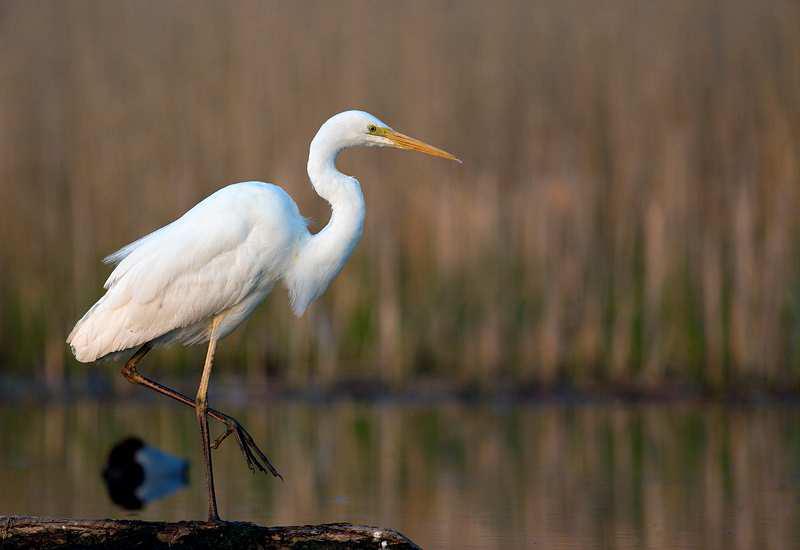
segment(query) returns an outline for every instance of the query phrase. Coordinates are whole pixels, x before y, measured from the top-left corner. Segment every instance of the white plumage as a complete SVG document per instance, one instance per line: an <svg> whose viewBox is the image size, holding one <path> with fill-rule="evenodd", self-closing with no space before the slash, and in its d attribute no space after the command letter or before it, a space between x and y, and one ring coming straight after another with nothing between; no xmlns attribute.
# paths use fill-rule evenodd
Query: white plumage
<svg viewBox="0 0 800 550"><path fill-rule="evenodd" d="M336 170L335 161L340 150L357 145L399 147L453 159L452 155L392 130L378 119L361 111L345 111L326 121L310 144L308 174L318 194L332 205L331 221L317 235L310 234L294 200L279 186L257 182L236 183L220 189L173 222L109 255L104 261L117 265L105 283L106 292L77 323L67 340L80 362L117 357L120 353L146 344L159 345L178 342L188 345L208 341L212 318L221 318L216 337L225 337L247 318L280 279L288 286L294 312L300 316L314 299L320 296L343 266L362 234L365 209L359 181Z"/></svg>
<svg viewBox="0 0 800 550"><path fill-rule="evenodd" d="M67 339L77 360L85 362L114 357L136 348L120 372L128 381L142 385L195 409L200 431L208 493L208 520L219 522L213 476L208 416L225 425L227 431L214 442L213 449L233 433L250 469L280 475L243 426L229 415L208 407L207 395L217 341L231 332L248 317L280 279L288 286L293 311L299 316L325 290L344 265L362 235L365 212L364 200L359 181L336 170L335 162L340 150L355 146L392 146L456 160L451 154L394 131L372 115L359 111L346 111L327 120L311 142L307 170L316 192L332 206L330 222L317 234L310 234L296 204L286 192L275 185L257 182L237 183L218 190L173 222L109 255L104 261L117 264L105 284L106 294L79 320ZM189 345L209 341L201 379L195 400L139 374L137 365L153 346L177 342Z"/></svg>
<svg viewBox="0 0 800 550"><path fill-rule="evenodd" d="M298 246L310 237L296 204L280 187L255 181L227 186L211 195L174 222L134 242L106 258L106 262L118 264L105 283L106 293L77 324L68 339L77 359L82 362L93 361L109 354L142 345L147 342L193 344L207 341L210 318L227 311L219 330L220 338L228 334L251 313L254 308L285 273L298 252Z"/></svg>

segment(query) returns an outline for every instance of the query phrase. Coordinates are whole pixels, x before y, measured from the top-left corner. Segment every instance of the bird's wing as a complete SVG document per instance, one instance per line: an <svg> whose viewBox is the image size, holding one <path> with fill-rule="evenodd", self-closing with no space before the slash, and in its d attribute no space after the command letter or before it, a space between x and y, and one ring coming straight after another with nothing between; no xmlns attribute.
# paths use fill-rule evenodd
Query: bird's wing
<svg viewBox="0 0 800 550"><path fill-rule="evenodd" d="M246 188L213 195L172 223L123 248L108 258L119 262L105 284L107 292L78 323L68 339L79 361L92 361L105 355L149 342L173 330L190 326L211 318L240 302L258 288L276 278L291 254L295 230L291 225L291 209L276 207L275 198L265 201L263 196L250 197Z"/></svg>

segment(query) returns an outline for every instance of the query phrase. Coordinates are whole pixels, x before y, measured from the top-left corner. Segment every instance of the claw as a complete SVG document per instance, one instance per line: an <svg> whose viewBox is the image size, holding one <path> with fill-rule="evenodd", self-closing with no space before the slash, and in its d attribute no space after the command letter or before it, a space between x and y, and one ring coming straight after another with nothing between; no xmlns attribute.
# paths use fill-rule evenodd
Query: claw
<svg viewBox="0 0 800 550"><path fill-rule="evenodd" d="M225 416L226 431L213 442L210 447L217 450L227 437L232 434L236 435L237 442L250 470L253 472L259 471L263 473L270 473L283 481L284 479L265 454L257 445L247 430L236 420L231 417Z"/></svg>
<svg viewBox="0 0 800 550"><path fill-rule="evenodd" d="M235 432L231 427L227 427L227 431L220 436L210 445L212 449L218 449L222 442L231 434Z"/></svg>

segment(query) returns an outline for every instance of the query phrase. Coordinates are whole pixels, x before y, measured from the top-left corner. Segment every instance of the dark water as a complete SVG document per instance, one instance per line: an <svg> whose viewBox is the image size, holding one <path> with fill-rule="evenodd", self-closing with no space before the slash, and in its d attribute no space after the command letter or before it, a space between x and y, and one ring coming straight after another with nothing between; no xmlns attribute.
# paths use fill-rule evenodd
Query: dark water
<svg viewBox="0 0 800 550"><path fill-rule="evenodd" d="M431 406L348 403L323 405L281 401L228 412L239 417L280 468L287 481L249 474L232 440L215 455L220 510L223 518L278 524L351 521L397 528L426 548L694 548L715 549L800 547L800 407L728 408L684 405L635 407L615 405L558 406L532 405L505 407L450 404ZM171 520L204 517L206 503L199 467L198 437L192 412L162 401L110 403L84 402L43 407L18 403L0 407L0 513L93 517L134 517ZM123 511L110 502L98 473L113 442L133 433L170 452L190 459L192 470L190 487L135 513Z"/></svg>

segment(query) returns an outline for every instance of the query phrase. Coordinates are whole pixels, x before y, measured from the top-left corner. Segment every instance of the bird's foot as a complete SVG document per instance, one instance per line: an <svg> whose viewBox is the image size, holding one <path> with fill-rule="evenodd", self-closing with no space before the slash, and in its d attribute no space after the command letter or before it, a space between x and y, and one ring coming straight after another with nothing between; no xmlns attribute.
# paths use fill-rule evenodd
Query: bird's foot
<svg viewBox="0 0 800 550"><path fill-rule="evenodd" d="M212 449L218 449L227 437L232 434L235 435L241 451L244 456L250 470L254 472L259 471L265 473L269 472L274 476L283 480L282 476L274 466L266 455L257 445L247 430L235 419L227 415L220 413L226 426L226 431L221 435L210 445Z"/></svg>

